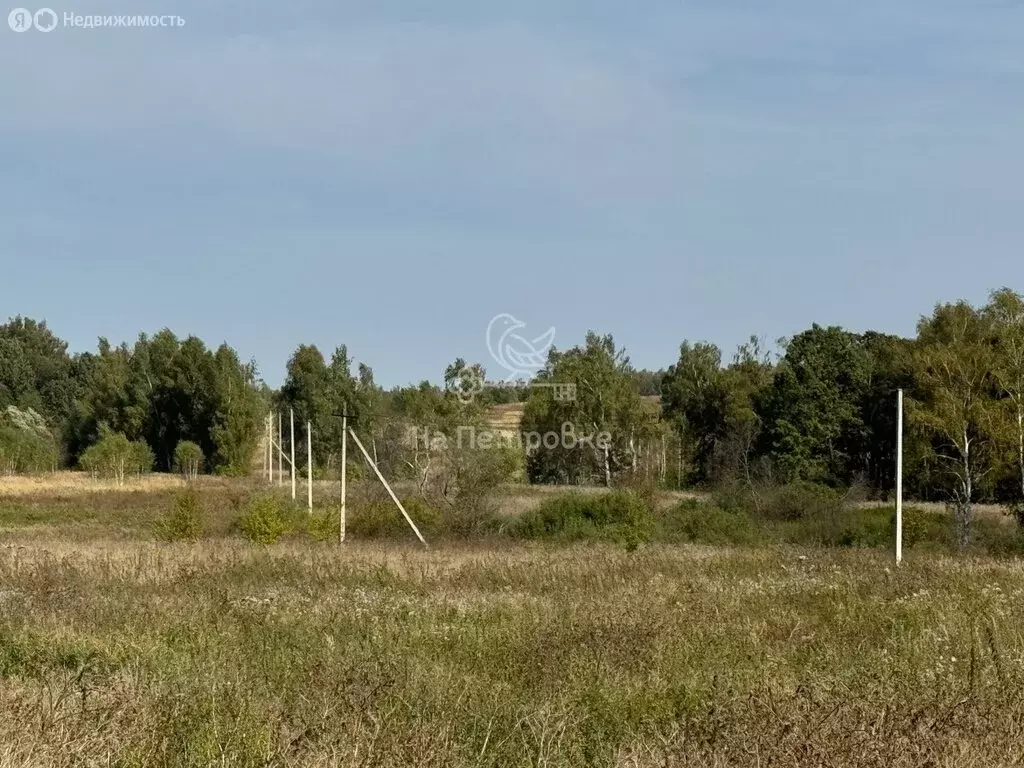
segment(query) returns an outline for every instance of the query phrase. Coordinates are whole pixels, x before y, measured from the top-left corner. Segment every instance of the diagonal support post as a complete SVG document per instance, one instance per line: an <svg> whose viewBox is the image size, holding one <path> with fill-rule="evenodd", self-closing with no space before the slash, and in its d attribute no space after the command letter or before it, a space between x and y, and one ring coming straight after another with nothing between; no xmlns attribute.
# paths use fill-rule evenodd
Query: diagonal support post
<svg viewBox="0 0 1024 768"><path fill-rule="evenodd" d="M409 515L375 463L353 430L349 428L348 432L368 463L384 486L388 493L419 540L424 546L428 545L412 519Z"/></svg>

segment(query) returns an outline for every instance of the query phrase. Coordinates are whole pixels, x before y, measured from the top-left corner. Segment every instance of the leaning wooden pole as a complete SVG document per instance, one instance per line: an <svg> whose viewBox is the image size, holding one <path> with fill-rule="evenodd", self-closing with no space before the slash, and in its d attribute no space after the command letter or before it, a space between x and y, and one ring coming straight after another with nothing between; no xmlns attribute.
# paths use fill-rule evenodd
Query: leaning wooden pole
<svg viewBox="0 0 1024 768"><path fill-rule="evenodd" d="M354 431L349 428L349 433L378 478L384 486L392 499L417 537L424 546L428 545L412 519L407 512L370 455L365 448Z"/></svg>

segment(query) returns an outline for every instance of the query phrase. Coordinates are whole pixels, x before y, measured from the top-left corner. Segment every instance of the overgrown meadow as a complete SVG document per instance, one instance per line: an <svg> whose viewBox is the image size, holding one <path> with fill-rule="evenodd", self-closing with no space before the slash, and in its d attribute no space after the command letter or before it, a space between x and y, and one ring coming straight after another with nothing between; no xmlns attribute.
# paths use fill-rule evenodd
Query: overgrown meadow
<svg viewBox="0 0 1024 768"><path fill-rule="evenodd" d="M190 492L173 486L91 491L39 487L0 496L0 682L0 765L387 766L1009 765L1022 761L1024 573L1011 551L951 554L939 510L922 510L927 525L901 568L894 567L878 509L837 511L826 498L802 517L785 498L755 514L724 498L692 501L633 493L519 495L472 531L447 529L447 514L415 508L432 547L423 549L394 512L355 488L344 546L339 546L330 499L311 518L287 499L237 482L207 480ZM1014 540L1014 521L992 518L992 536Z"/></svg>

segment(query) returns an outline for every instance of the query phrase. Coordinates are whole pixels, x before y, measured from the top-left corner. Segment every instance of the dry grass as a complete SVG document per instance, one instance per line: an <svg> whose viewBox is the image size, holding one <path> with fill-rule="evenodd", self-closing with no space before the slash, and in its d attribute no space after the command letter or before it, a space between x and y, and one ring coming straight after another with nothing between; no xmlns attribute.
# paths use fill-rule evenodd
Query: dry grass
<svg viewBox="0 0 1024 768"><path fill-rule="evenodd" d="M905 567L894 569L884 551L775 548L736 550L689 546L649 546L632 553L605 546L525 546L499 542L439 544L429 551L409 545L351 541L343 547L296 538L264 549L229 536L226 522L245 485L210 479L200 489L211 519L207 537L194 544L158 544L150 530L177 487L75 493L58 484L34 495L5 494L0 511L0 766L513 766L1000 766L1024 761L1024 568L1019 561L950 557L910 549Z"/></svg>
<svg viewBox="0 0 1024 768"><path fill-rule="evenodd" d="M154 473L140 477L128 478L123 486L118 486L113 479L96 479L86 473L71 471L60 471L41 475L30 476L18 475L8 475L0 476L0 497L29 497L41 494L81 494L103 492L157 491L182 488L185 484L183 479L178 475Z"/></svg>
<svg viewBox="0 0 1024 768"><path fill-rule="evenodd" d="M292 543L261 550L228 538L185 546L107 538L81 542L33 529L9 535L0 555L2 765L629 765L1007 765L1022 759L1024 573L1018 564L933 558L890 572L881 557L868 553L735 552L697 548L654 548L631 555L601 546L571 549L466 547L433 552L355 543L343 548Z"/></svg>

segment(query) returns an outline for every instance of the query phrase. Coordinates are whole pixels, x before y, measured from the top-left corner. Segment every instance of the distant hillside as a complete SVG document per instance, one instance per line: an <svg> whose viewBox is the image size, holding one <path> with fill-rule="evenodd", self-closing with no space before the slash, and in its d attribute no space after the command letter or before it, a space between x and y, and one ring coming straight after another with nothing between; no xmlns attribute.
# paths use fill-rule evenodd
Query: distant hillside
<svg viewBox="0 0 1024 768"><path fill-rule="evenodd" d="M496 433L513 436L519 432L523 417L525 407L525 403L518 402L493 406L489 409L487 419L488 427Z"/></svg>
<svg viewBox="0 0 1024 768"><path fill-rule="evenodd" d="M489 428L500 434L514 435L521 430L521 425L524 413L525 403L518 402L493 406L489 409L487 419ZM641 396L648 407L656 411L660 411L661 398L657 395Z"/></svg>

